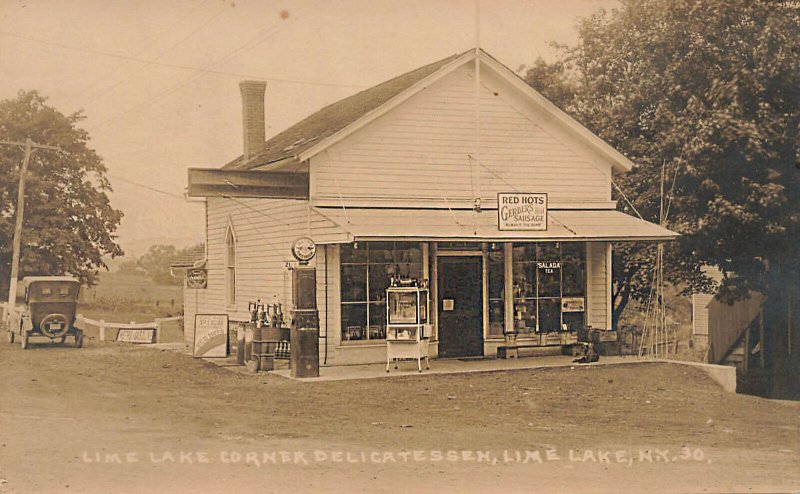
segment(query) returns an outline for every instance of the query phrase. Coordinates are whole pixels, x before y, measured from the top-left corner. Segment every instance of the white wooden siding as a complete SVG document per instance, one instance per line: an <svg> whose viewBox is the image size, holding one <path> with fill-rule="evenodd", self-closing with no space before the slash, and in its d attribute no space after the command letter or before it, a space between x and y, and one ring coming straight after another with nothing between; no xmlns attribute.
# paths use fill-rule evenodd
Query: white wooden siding
<svg viewBox="0 0 800 494"><path fill-rule="evenodd" d="M495 202L497 192L532 191L549 193L550 204L566 207L572 204L607 203L610 199L610 166L596 161L579 145L566 141L553 122L543 118L537 120L535 112L508 83L490 74L482 75L480 107L480 164L470 164L468 154L475 154L475 93L472 66L464 66L369 125L311 160L311 196L317 204L361 203L365 201L392 202L405 206L435 202L470 203L478 186L486 207Z"/></svg>
<svg viewBox="0 0 800 494"><path fill-rule="evenodd" d="M296 238L309 235L317 242L340 240L339 228L319 214L312 212L310 217L307 201L271 199L247 199L208 198L207 212L207 252L208 286L203 310L218 313L228 313L232 320L245 320L249 318L246 303L260 299L266 303L282 302L286 311L291 307L291 274L286 266L286 262L294 262L291 252L291 244ZM236 233L236 306L227 307L225 297L225 236L229 221ZM313 263L319 262L316 258Z"/></svg>
<svg viewBox="0 0 800 494"><path fill-rule="evenodd" d="M587 324L596 329L609 329L608 299L609 295L608 290L609 276L607 268L608 265L606 257L607 253L606 243L602 242L591 242L587 244L587 312Z"/></svg>
<svg viewBox="0 0 800 494"><path fill-rule="evenodd" d="M693 336L708 336L708 311L707 306L715 296L711 294L693 294L692 299L692 306Z"/></svg>
<svg viewBox="0 0 800 494"><path fill-rule="evenodd" d="M203 312L207 310L207 297L208 289L191 289L186 287L186 283L184 278L184 286L183 290L184 302L183 310L184 324L184 341L191 346L194 336L195 315Z"/></svg>

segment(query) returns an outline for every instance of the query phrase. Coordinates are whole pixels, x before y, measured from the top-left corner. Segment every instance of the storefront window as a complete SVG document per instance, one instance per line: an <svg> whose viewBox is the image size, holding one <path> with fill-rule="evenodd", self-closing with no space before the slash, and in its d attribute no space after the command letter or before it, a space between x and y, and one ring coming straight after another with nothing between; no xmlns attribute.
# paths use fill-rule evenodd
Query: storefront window
<svg viewBox="0 0 800 494"><path fill-rule="evenodd" d="M384 339L386 334L385 307L385 291L392 277L422 279L422 251L419 243L411 242L360 242L352 244L342 245L340 249L341 271L341 324L343 341L374 340Z"/></svg>
<svg viewBox="0 0 800 494"><path fill-rule="evenodd" d="M585 294L586 288L585 267L585 243L567 243L543 242L541 243L520 243L513 246L514 319L517 332L521 334L536 332L550 332L562 330L575 330L585 324Z"/></svg>
<svg viewBox="0 0 800 494"><path fill-rule="evenodd" d="M491 243L488 249L488 277L489 337L499 337L503 336L505 311L504 302L504 262L505 258L502 243Z"/></svg>

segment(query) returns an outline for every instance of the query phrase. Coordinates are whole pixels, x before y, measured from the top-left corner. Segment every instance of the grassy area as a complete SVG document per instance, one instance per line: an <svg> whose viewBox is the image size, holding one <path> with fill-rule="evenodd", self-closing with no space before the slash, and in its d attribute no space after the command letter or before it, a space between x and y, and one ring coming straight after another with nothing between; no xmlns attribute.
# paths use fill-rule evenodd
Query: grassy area
<svg viewBox="0 0 800 494"><path fill-rule="evenodd" d="M159 317L167 317L179 315L183 312L182 286L158 285L145 276L108 272L99 274L99 282L96 286L82 290L78 313L93 319L102 319L113 322L147 322Z"/></svg>

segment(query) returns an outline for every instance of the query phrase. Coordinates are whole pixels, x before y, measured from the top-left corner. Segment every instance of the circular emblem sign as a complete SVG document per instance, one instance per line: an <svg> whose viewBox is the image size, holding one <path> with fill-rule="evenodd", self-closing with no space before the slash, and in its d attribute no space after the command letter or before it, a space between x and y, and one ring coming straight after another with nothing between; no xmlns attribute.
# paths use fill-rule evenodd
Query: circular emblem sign
<svg viewBox="0 0 800 494"><path fill-rule="evenodd" d="M295 258L302 263L306 263L314 257L316 252L316 246L313 240L307 237L301 237L294 241L292 248L292 253Z"/></svg>
<svg viewBox="0 0 800 494"><path fill-rule="evenodd" d="M203 289L207 287L207 272L205 269L195 268L187 271L186 282L188 288L193 289Z"/></svg>

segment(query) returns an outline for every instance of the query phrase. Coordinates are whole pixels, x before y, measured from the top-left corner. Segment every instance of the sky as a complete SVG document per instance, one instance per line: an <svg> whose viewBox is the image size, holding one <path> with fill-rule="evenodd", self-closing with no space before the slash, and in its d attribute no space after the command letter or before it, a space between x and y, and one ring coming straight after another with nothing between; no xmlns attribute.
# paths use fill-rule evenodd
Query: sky
<svg viewBox="0 0 800 494"><path fill-rule="evenodd" d="M219 167L242 153L240 81L247 79L267 80L266 107L267 139L325 105L415 68L473 47L476 40L476 0L69 0L0 0L0 99L14 98L19 90L36 89L64 114L82 111L86 118L80 125L92 135L91 145L103 157L113 189L111 204L125 213L118 232L120 245L131 255L140 255L154 242L188 246L204 239L204 209L201 202L184 199L189 167ZM601 8L612 9L617 0L478 0L480 46L514 71L540 57L550 61L556 55L549 42L575 44L577 20Z"/></svg>

